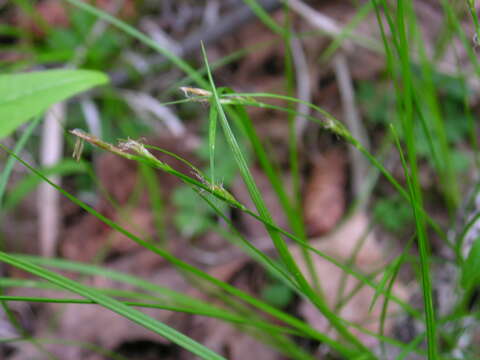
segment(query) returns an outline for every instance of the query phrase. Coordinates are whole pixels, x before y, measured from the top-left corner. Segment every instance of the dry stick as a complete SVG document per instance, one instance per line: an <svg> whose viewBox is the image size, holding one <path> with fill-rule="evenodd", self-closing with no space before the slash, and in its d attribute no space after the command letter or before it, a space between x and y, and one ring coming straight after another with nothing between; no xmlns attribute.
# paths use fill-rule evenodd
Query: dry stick
<svg viewBox="0 0 480 360"><path fill-rule="evenodd" d="M170 52L178 56L182 53L182 48L180 44L166 33L157 23L152 20L145 20L141 22L141 26L150 37L162 47L166 49Z"/></svg>
<svg viewBox="0 0 480 360"><path fill-rule="evenodd" d="M45 183L39 185L38 194L38 213L39 231L40 251L43 256L49 257L54 256L60 227L60 194L52 187ZM42 166L47 167L55 165L62 158L63 152L63 123L65 119L66 106L64 102L61 102L52 106L46 114L42 129L40 156L40 161ZM58 185L60 181L59 176L49 178Z"/></svg>
<svg viewBox="0 0 480 360"><path fill-rule="evenodd" d="M314 27L328 34L333 36L337 36L341 34L342 29L340 25L333 19L317 11L303 2L299 0L281 0L288 4L289 8L303 18Z"/></svg>
<svg viewBox="0 0 480 360"><path fill-rule="evenodd" d="M83 96L80 101L80 103L84 118L90 133L102 139L101 118L98 109L94 102L92 100L90 96Z"/></svg>
<svg viewBox="0 0 480 360"><path fill-rule="evenodd" d="M133 110L142 118L148 118L145 115L151 114L163 122L166 127L174 137L183 137L186 133L186 129L184 125L177 115L168 107L162 104L152 96L147 93L130 91L123 91L121 94ZM158 122L153 122L153 128L157 127Z"/></svg>
<svg viewBox="0 0 480 360"><path fill-rule="evenodd" d="M44 256L49 257L54 256L57 244L60 227L60 200L59 193L49 185L42 183L39 188L38 202L37 204L38 210L40 253ZM51 107L47 113L42 127L41 160L41 166L51 166L56 164L62 158L63 152L63 125L65 121L66 111L66 102L61 102ZM97 20L87 37L84 45L77 47L73 58L66 67L69 68L75 68L84 61L89 48L101 35L106 29L108 24L102 20ZM124 3L124 0L118 0L112 12L118 12ZM60 177L51 177L52 182L59 184L61 180ZM92 127L100 128L99 123Z"/></svg>
<svg viewBox="0 0 480 360"><path fill-rule="evenodd" d="M341 97L345 122L353 137L360 141L367 150L369 149L369 140L365 129L362 125L359 113L355 101L354 89L350 72L347 63L345 55L339 52L334 58L333 63ZM356 150L353 146L349 146L349 153L352 166L353 179L352 180L352 191L355 198L359 198L365 189L366 181L368 173L368 163L361 153ZM366 201L362 201L362 206L366 205Z"/></svg>
<svg viewBox="0 0 480 360"><path fill-rule="evenodd" d="M209 0L205 6L205 7L202 19L202 23L203 23L202 27L207 28L213 26L219 21L220 15L220 1L218 0Z"/></svg>
<svg viewBox="0 0 480 360"><path fill-rule="evenodd" d="M361 124L354 98L354 92L350 73L344 55L340 54L334 60L335 72L338 80L342 101L345 119L347 126L352 134L352 136L358 140L368 149L368 140L366 133ZM299 0L289 0L288 4L291 10L295 12L316 28L333 36L337 36L341 34L342 28L335 20L315 10ZM353 171L353 178L352 185L354 197L358 197L364 190L365 180L367 176L368 165L366 159L352 147L350 147L350 154ZM347 49L351 47L350 42L344 42L343 47Z"/></svg>
<svg viewBox="0 0 480 360"><path fill-rule="evenodd" d="M295 125L296 135L298 139L302 138L302 134L303 134L307 124L307 117L304 115L310 115L310 107L306 104L312 101L310 76L306 56L300 40L295 35L291 39L291 47L293 54L293 60L295 69L296 77L297 98L302 101L297 104L297 113L302 115L297 115L295 118ZM301 141L297 144L301 145Z"/></svg>

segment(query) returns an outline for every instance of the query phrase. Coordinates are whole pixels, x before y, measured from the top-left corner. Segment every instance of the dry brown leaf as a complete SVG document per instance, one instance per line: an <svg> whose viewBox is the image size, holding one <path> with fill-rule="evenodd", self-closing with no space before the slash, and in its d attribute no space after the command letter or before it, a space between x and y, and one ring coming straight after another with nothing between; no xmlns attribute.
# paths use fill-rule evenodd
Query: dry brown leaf
<svg viewBox="0 0 480 360"><path fill-rule="evenodd" d="M364 238L363 245L357 254L354 263L354 267L367 274L386 265L388 259L377 242L372 232L367 233L369 221L367 216L359 212L346 222L336 231L327 237L312 241L312 246L344 263L350 258L360 240ZM365 286L355 294L342 308L335 311L338 316L347 320L360 325L371 331L378 332L380 323L379 319L384 297L380 296L372 311L368 311L375 292L372 288ZM319 278L322 289L328 303L333 309L338 300L338 294L344 273L341 269L317 256L314 256L314 265ZM320 331L333 334L326 319L309 303L303 302L300 308L300 312L310 324ZM366 345L373 346L377 344L377 339L352 328L352 333L356 334ZM349 294L360 282L349 275L346 279L343 295ZM294 257L301 266L303 272L307 274L300 249L295 245L291 250ZM392 292L401 298L406 298L406 290L397 282ZM384 332L388 335L394 325L393 319L386 319ZM388 314L392 314L400 308L395 303L389 302Z"/></svg>
<svg viewBox="0 0 480 360"><path fill-rule="evenodd" d="M304 192L304 214L307 231L310 236L319 236L329 232L338 222L344 213L345 203L346 163L344 153L338 149L332 149L316 160Z"/></svg>

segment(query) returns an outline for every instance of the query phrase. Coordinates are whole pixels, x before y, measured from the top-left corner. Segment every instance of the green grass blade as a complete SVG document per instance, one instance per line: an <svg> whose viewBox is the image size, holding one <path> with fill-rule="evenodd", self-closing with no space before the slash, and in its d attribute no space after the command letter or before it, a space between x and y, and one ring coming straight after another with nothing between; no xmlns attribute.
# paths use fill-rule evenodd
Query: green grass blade
<svg viewBox="0 0 480 360"><path fill-rule="evenodd" d="M279 235L277 231L268 226L266 228L281 258L289 272L293 275L304 294L327 318L339 333L359 350L374 357L370 350L361 343L355 336L350 333L328 306L315 292L310 286L299 269L295 261L292 257L284 241ZM224 132L225 137L230 147L243 179L253 201L258 211L261 218L273 223L271 216L255 183L246 161L231 129L221 104L219 95L216 90L211 73L208 66L208 62L204 48L202 46L203 55L207 68L207 72L210 83L215 105L218 109L219 119Z"/></svg>
<svg viewBox="0 0 480 360"><path fill-rule="evenodd" d="M164 56L193 79L200 86L206 87L209 84L199 75L197 71L176 55L162 47L156 42L147 36L126 23L111 15L89 4L79 0L63 0L78 8L91 14L111 24L120 29L129 35L155 50Z"/></svg>
<svg viewBox="0 0 480 360"><path fill-rule="evenodd" d="M260 20L271 30L282 37L285 37L285 31L260 5L256 0L243 0L251 9Z"/></svg>
<svg viewBox="0 0 480 360"><path fill-rule="evenodd" d="M209 149L210 171L210 182L215 186L215 146L216 138L217 116L218 118L217 108L214 106L210 106L209 117L209 135L208 139L209 139L208 143Z"/></svg>
<svg viewBox="0 0 480 360"><path fill-rule="evenodd" d="M5 166L0 175L0 208L3 208L3 200L7 183L8 183L9 178L16 160L14 157L10 156L5 165ZM23 149L33 132L39 124L43 117L38 116L33 119L22 134L15 147L13 151L16 153L20 153Z"/></svg>
<svg viewBox="0 0 480 360"><path fill-rule="evenodd" d="M12 155L20 162L31 171L39 176L44 181L54 187L70 200L115 230L131 239L133 241L164 258L178 268L210 283L216 286L231 295L246 302L247 303L296 328L312 338L327 344L339 352L347 356L351 354L351 350L345 347L345 346L323 334L318 332L303 322L294 317L275 308L245 293L238 289L211 276L180 260L168 252L161 249L148 242L144 241L101 214L86 204L52 182L46 177L10 151L0 143L0 148ZM211 189L196 181L192 181L193 184L207 191L212 191ZM107 150L113 150L105 145L104 143L103 147ZM138 159L133 154L127 158ZM183 175L182 179L190 179ZM138 160L144 162L140 157ZM168 168L164 171L170 171ZM124 156L124 154L119 155ZM52 261L52 259L47 260Z"/></svg>
<svg viewBox="0 0 480 360"><path fill-rule="evenodd" d="M141 164L139 168L144 180L149 196L149 201L153 217L154 224L156 229L156 236L158 237L160 244L165 244L165 221L164 206L162 200L162 192L159 186L156 175L153 169L145 164Z"/></svg>
<svg viewBox="0 0 480 360"><path fill-rule="evenodd" d="M253 327L266 331L300 336L304 335L302 333L288 328L259 321L250 319L213 307L208 310L205 308L190 308L183 306L163 304L158 301L162 299L153 299L149 302L145 302L126 300L117 300L121 303L128 306L143 308L156 309L215 318L238 325ZM28 302L37 303L74 304L84 304L97 305L97 302L89 299L57 297L13 296L0 295L0 301ZM127 291L126 293L111 291L105 291L102 289L94 289L106 294L112 294L116 296L129 295ZM41 288L50 288L46 286L38 286ZM3 285L8 285L6 284L2 282Z"/></svg>
<svg viewBox="0 0 480 360"><path fill-rule="evenodd" d="M33 174L26 176L21 180L10 190L8 195L5 200L4 209L6 211L14 208L30 193L41 183L41 180ZM67 175L83 173L87 172L87 167L85 163L67 159L47 168L42 168L41 170L46 176L57 175L63 176ZM19 153L15 148L14 153Z"/></svg>
<svg viewBox="0 0 480 360"><path fill-rule="evenodd" d="M350 21L344 26L342 28L341 32L337 35L325 50L320 57L320 61L325 64L336 52L342 45L347 38L352 35L354 29L372 10L374 6L374 0L370 0L361 6Z"/></svg>
<svg viewBox="0 0 480 360"><path fill-rule="evenodd" d="M59 286L82 296L154 332L164 337L204 359L224 359L223 357L186 336L162 323L114 299L99 292L51 271L47 270L36 265L9 255L0 251L0 260L10 265L18 268L40 277Z"/></svg>
<svg viewBox="0 0 480 360"><path fill-rule="evenodd" d="M416 206L411 200L408 192L378 160L356 139L352 137L348 130L330 114L324 110L310 103L286 96L282 95L266 93L238 93L234 96L222 95L222 101L226 96L228 104L239 104L264 108L268 108L288 112L293 111L290 109L253 100L257 97L271 98L285 100L305 104L315 111L322 115L323 119L319 119L313 116L300 114L309 120L318 124L325 129L332 132L351 144L367 158L382 174L400 194L404 199L410 202L412 206ZM422 212L426 218L429 224L444 241L448 241L446 235L437 222L428 215L423 209L419 208L418 211Z"/></svg>

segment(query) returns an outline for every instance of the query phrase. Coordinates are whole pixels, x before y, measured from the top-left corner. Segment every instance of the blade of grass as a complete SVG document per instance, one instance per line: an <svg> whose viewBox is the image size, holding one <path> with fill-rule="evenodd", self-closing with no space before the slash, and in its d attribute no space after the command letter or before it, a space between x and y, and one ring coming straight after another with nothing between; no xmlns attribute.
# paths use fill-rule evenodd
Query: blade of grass
<svg viewBox="0 0 480 360"><path fill-rule="evenodd" d="M209 117L209 139L208 143L209 147L210 172L210 182L215 186L215 146L216 138L217 116L218 118L217 110L215 106L210 106Z"/></svg>
<svg viewBox="0 0 480 360"><path fill-rule="evenodd" d="M342 27L341 31L333 40L322 54L320 57L320 62L325 63L329 60L342 45L344 43L345 39L352 35L353 29L373 10L374 1L370 0L361 6L350 21L346 25Z"/></svg>
<svg viewBox="0 0 480 360"><path fill-rule="evenodd" d="M243 0L251 9L259 19L262 22L271 30L282 37L285 37L285 31L260 5L256 0Z"/></svg>
<svg viewBox="0 0 480 360"><path fill-rule="evenodd" d="M246 110L242 105L235 105L230 113L234 112L239 115L240 125L243 129L251 144L256 155L256 157L265 173L274 191L283 210L287 217L288 222L294 233L304 240L306 239L303 221L298 211L289 198L286 192L278 170L275 166L273 161L264 147ZM311 265L310 270L310 276L314 279L316 275ZM301 208L300 203L297 208Z"/></svg>
<svg viewBox="0 0 480 360"><path fill-rule="evenodd" d="M35 175L31 174L32 175L26 176L13 186L5 200L3 208L5 212L16 207L28 194L34 190L37 185L41 182ZM64 160L51 167L40 169L46 176L59 175L63 176L73 174L85 173L87 170L86 162L78 162L67 159L69 160ZM17 153L16 149L12 150Z"/></svg>
<svg viewBox="0 0 480 360"><path fill-rule="evenodd" d="M188 308L200 315L211 316L233 321L240 324L245 323L267 329L271 330L277 328L278 331L293 334L300 336L306 336L303 332L296 330L269 324L263 321L255 320L250 317L242 316L189 296L129 275L86 264L76 263L68 261L55 259L41 258L32 256L14 255L19 258L35 263L84 274L88 274L106 277L124 283L134 285L142 289L159 294L161 298L143 293L113 289L102 288L97 290L103 292L111 296L118 296L154 301L161 301L175 304L176 308ZM5 279L0 279L0 286L32 287L42 289L50 289L63 290L56 286L43 282L29 280Z"/></svg>
<svg viewBox="0 0 480 360"><path fill-rule="evenodd" d="M374 356L369 349L362 344L357 338L348 331L335 314L331 311L326 303L318 296L305 279L291 255L284 241L275 230L268 226L266 228L281 258L289 272L293 275L305 295L320 311L331 323L338 333L352 344L359 350L368 354L374 359ZM247 188L261 218L273 223L271 216L255 183L249 169L245 159L232 131L229 124L220 102L220 99L215 86L212 75L209 69L207 56L203 45L202 50L204 60L207 67L207 72L212 92L215 105L218 108L219 118L225 137L231 149Z"/></svg>
<svg viewBox="0 0 480 360"><path fill-rule="evenodd" d="M323 121L313 116L300 114L299 115L304 116L309 120L318 124L327 130L331 131L345 140L357 148L382 174L394 187L400 194L404 198L411 203L411 200L407 192L384 166L359 142L353 138L346 128L331 115L322 109L310 103L304 103L319 113L326 118ZM253 97L260 97L271 98L303 103L297 99L282 95L265 93L236 93L234 96L222 95L222 98L229 98L228 103L240 104L264 108L268 108L286 112L290 112L290 109L261 102L254 101ZM417 210L424 213L429 224L442 239L442 240L447 241L446 235L437 222L433 219L422 209Z"/></svg>
<svg viewBox="0 0 480 360"><path fill-rule="evenodd" d="M99 292L51 271L47 270L36 265L9 255L0 251L0 261L1 261L40 277L61 287L83 296L104 307L164 337L204 359L224 359L223 357L186 336L171 328L163 323L152 318L114 299Z"/></svg>
<svg viewBox="0 0 480 360"><path fill-rule="evenodd" d="M79 134L101 148L111 151L118 155L131 159L137 159L150 165L180 178L186 182L186 183L198 188L201 191L205 191L228 203L230 206L234 206L239 208L265 225L277 231L281 234L293 240L302 246L308 247L307 248L333 264L340 267L345 271L362 280L362 277L348 269L348 267L344 267L332 258L320 252L303 241L296 236L280 228L273 223L268 221L246 208L241 204L232 201L227 197L221 196L216 193L217 188L190 178L181 173L179 173L159 161L155 161L153 155L149 154L146 159L134 155L129 153L125 153L120 149L110 144L101 141L88 135ZM59 190L72 200L84 208L88 211L92 211L89 207L85 207L83 203L72 197L62 189L60 187ZM399 303L416 317L419 317L417 313L400 301ZM123 229L118 227L118 231L126 231ZM140 148L142 156L145 156L142 149ZM35 172L37 170L33 169L31 170ZM394 300L398 302L400 300L396 299ZM177 158L181 159L180 157L176 156Z"/></svg>
<svg viewBox="0 0 480 360"><path fill-rule="evenodd" d="M438 353L437 347L436 322L433 304L432 290L429 261L428 237L426 232L426 228L424 212L417 211L419 208L423 208L422 193L418 177L418 169L416 143L416 139L414 131L413 100L413 77L410 59L410 51L409 40L407 37L408 30L413 37L415 22L415 15L410 2L406 3L402 1L398 1L396 15L396 28L392 28L391 31L398 34L399 44L399 50L398 54L400 67L402 75L402 91L398 92L402 105L400 116L405 138L407 151L408 167L405 167L405 172L409 186L412 203L417 204L413 208L413 212L415 220L420 257L422 284L424 303L424 309L426 317L428 359L433 360L437 359Z"/></svg>
<svg viewBox="0 0 480 360"><path fill-rule="evenodd" d="M47 351L30 336L28 334L12 312L7 303L1 300L1 306L8 318L10 322L18 332L36 348L49 359L56 359L55 356ZM16 162L16 158L10 155L0 175L0 222L2 219L2 212L6 210L7 207L3 201L7 184L14 166ZM43 118L40 116L36 116L28 125L17 142L14 149L15 153L20 153ZM0 296L4 290L0 288ZM3 248L3 244L1 244L1 248Z"/></svg>
<svg viewBox="0 0 480 360"><path fill-rule="evenodd" d="M344 345L315 330L303 322L247 294L236 288L213 277L178 259L168 252L161 249L139 238L92 208L60 187L53 183L46 177L17 156L0 143L0 148L12 155L27 168L59 191L71 201L96 217L103 222L128 238L162 257L180 269L209 282L214 285L222 289L233 296L273 316L298 329L311 337L327 344L340 353L347 356L351 355L351 350ZM199 182L189 178L180 173L179 177L207 191L212 191L209 187ZM120 149L114 147L105 143L98 145L111 152L113 147L113 152L121 156L125 156L124 152L119 154ZM131 154L126 158L137 159L142 162L146 161ZM168 172L173 170L170 168L163 168L163 170ZM225 202L230 200L222 198Z"/></svg>
<svg viewBox="0 0 480 360"><path fill-rule="evenodd" d="M80 9L89 13L111 24L125 32L127 34L157 51L164 56L176 66L192 78L200 86L206 87L208 84L198 73L198 72L187 63L173 53L162 47L155 41L131 26L106 12L79 0L63 0Z"/></svg>
<svg viewBox="0 0 480 360"><path fill-rule="evenodd" d="M162 202L162 192L159 186L156 175L152 168L142 163L139 168L144 180L149 196L148 196L150 204L152 211L153 218L156 230L156 234L161 245L165 245L165 221L164 206Z"/></svg>
<svg viewBox="0 0 480 360"><path fill-rule="evenodd" d="M195 307L193 308L171 305L167 305L159 303L157 298L156 303L125 300L117 300L122 304L135 307L144 308L164 310L219 319L233 324L251 327L255 327L267 331L281 333L299 336L303 336L303 333L284 327L254 320L239 316L214 307L210 310L200 309ZM99 305L95 301L87 299L58 297L13 296L5 295L0 295L0 301L19 302L46 303L59 304L80 304ZM106 294L116 294L118 296L115 291L104 291L104 289L94 289Z"/></svg>
<svg viewBox="0 0 480 360"><path fill-rule="evenodd" d="M5 166L0 175L0 208L4 207L3 206L3 202L6 186L8 182L11 173L16 160L14 157L10 156L5 165ZM23 149L33 132L39 124L43 117L37 116L30 122L18 141L17 142L13 151L16 153L20 153Z"/></svg>

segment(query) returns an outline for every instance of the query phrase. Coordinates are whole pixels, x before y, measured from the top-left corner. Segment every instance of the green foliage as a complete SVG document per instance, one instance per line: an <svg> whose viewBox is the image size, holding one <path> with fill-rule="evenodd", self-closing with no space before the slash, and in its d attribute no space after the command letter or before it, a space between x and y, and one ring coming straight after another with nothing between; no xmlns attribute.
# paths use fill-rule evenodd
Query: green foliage
<svg viewBox="0 0 480 360"><path fill-rule="evenodd" d="M467 117L464 104L467 88L463 80L440 73L434 71L432 79L441 99L441 108L449 142L455 144L465 139L469 130ZM369 81L361 81L358 85L357 95L360 105L366 116L366 120L375 125L380 125L387 126L397 120L391 116L395 113L394 109L395 103L395 94L394 89L383 83L373 83ZM428 147L426 138L421 128L416 127L417 134L420 138L418 143L421 154L426 156ZM400 131L400 138L404 137Z"/></svg>
<svg viewBox="0 0 480 360"><path fill-rule="evenodd" d="M280 309L284 309L294 298L294 293L291 288L287 286L282 282L280 278L276 277L273 273L269 272L267 274L267 284L263 288L260 295L263 300L273 306Z"/></svg>
<svg viewBox="0 0 480 360"><path fill-rule="evenodd" d="M394 92L384 84L383 85L367 81L359 81L356 94L361 107L366 116L366 120L370 122L373 125L381 125L385 126L395 121L392 117L393 112L391 110L393 109L395 102Z"/></svg>
<svg viewBox="0 0 480 360"><path fill-rule="evenodd" d="M181 234L186 237L192 237L200 235L209 230L215 224L215 214L207 204L199 199L198 195L187 186L181 186L174 191L172 202L176 205L176 210L174 218L174 222Z"/></svg>
<svg viewBox="0 0 480 360"><path fill-rule="evenodd" d="M473 243L471 249L467 258L463 264L461 270L461 277L460 284L466 291L470 291L476 286L480 285L480 238L477 238Z"/></svg>
<svg viewBox="0 0 480 360"><path fill-rule="evenodd" d="M35 189L42 181L34 174L30 174L26 176L13 187L9 193L4 205L4 210L8 210L13 208L19 204L19 202ZM51 167L41 170L45 175L50 176L54 175L63 176L74 174L86 173L86 164L83 162L77 162L70 159L66 159Z"/></svg>
<svg viewBox="0 0 480 360"><path fill-rule="evenodd" d="M440 100L440 109L448 143L453 146L457 145L468 138L470 129L468 115L465 110L465 99L468 94L468 89L463 79L453 77L437 72L433 72L432 77L433 84ZM396 124L398 118L394 115L396 105L395 90L382 82L376 83L364 81L358 83L357 97L368 122L375 126L381 126L387 128L391 123ZM432 167L434 163L434 156L432 152L432 140L434 149L438 146L435 142L435 130L430 128L423 129L417 113L414 131L417 139L416 146L417 154L426 159ZM465 153L451 148L450 159L452 168L458 175L468 169L470 160ZM400 139L405 139L401 126L397 127ZM417 67L413 66L414 73L420 76ZM425 133L426 129L430 133L431 141ZM427 119L427 127L429 122Z"/></svg>
<svg viewBox="0 0 480 360"><path fill-rule="evenodd" d="M45 46L39 47L36 50L40 57L46 54L51 54L49 61L69 61L75 58L79 47L88 45L88 49L82 62L84 66L97 69L109 69L112 65L112 58L121 49L122 41L126 41L119 33L109 30L102 32L101 36L90 41L90 35L94 25L97 21L96 17L84 12L78 11L70 11L71 26L67 28L51 28L47 37Z"/></svg>
<svg viewBox="0 0 480 360"><path fill-rule="evenodd" d="M262 289L261 296L263 300L275 307L283 309L289 304L293 297L293 293L290 288L281 283L277 283L273 284L269 284Z"/></svg>
<svg viewBox="0 0 480 360"><path fill-rule="evenodd" d="M175 225L182 234L187 237L199 236L212 228L216 221L217 217L214 210L205 202L200 200L197 194L187 185L183 185L175 190L173 196L173 202L176 207L176 212L174 218ZM215 171L216 181L224 187L230 186L237 173L237 168L225 141L222 137L216 140L215 147L217 153L222 155L215 158ZM201 160L205 161L209 160L210 152L208 141L203 141L202 146L198 149L197 154ZM224 203L218 203L217 205L223 213L227 208ZM209 174L208 169L202 169L202 173Z"/></svg>
<svg viewBox="0 0 480 360"><path fill-rule="evenodd" d="M38 276L64 289L73 291L97 304L101 305L122 316L161 335L175 343L188 349L202 358L207 359L225 359L212 351L163 323L99 291L67 278L54 272L2 252L0 252L0 261L22 269Z"/></svg>
<svg viewBox="0 0 480 360"><path fill-rule="evenodd" d="M218 154L215 158L215 172L216 180L225 186L229 186L233 181L237 175L237 168L233 158L226 142L223 138L217 138L215 146L215 152ZM198 148L197 155L204 161L209 160L209 147L208 142L204 141L199 149ZM244 149L244 154L248 154L246 147L242 146L243 151ZM204 173L208 174L208 171L204 171Z"/></svg>
<svg viewBox="0 0 480 360"><path fill-rule="evenodd" d="M86 70L49 70L45 71L17 74L0 75L0 138L6 137L10 134L18 127L36 115L40 114L52 105L67 98L98 85L104 84L108 82L108 77L104 74L99 72Z"/></svg>
<svg viewBox="0 0 480 360"><path fill-rule="evenodd" d="M298 268L298 260L292 257L284 239L289 238L301 246L304 251L329 261L376 291L374 302L381 293L425 323L429 359L437 359L437 323L441 323L434 313L429 268L431 261L428 245L427 221L442 238L445 234L424 210L419 176L418 159L426 159L440 178L447 179L451 169L457 174L468 166L468 158L454 147L464 141L470 130L464 102L468 96L463 81L437 73L433 63L422 57L422 47L415 43L415 17L410 2L398 2L395 10L384 0L369 2L368 6L382 7L382 21L388 22L388 39L383 35L388 77L396 86L359 83L358 94L361 105L376 130L394 123L399 132L398 149L401 153L407 186L400 185L384 166L355 139L344 126L329 114L312 104L307 104L311 111L307 118L318 123L322 129L331 131L363 153L393 185L399 194L378 201L374 209L375 219L391 232L399 233L414 228L419 247L425 311L424 317L391 294L391 287L404 258L403 254L388 267L382 280L360 274L348 264L344 265L308 245L304 236L295 201L287 197L286 187L258 137L245 109L246 105L285 111L292 117L300 115L293 108L302 100L274 94L235 94L216 89L208 61L206 65L209 82L204 81L202 73L137 30L114 17L79 0L65 0L87 12L71 11L71 28L62 30L48 29L48 39L34 50L46 61L75 61L78 54L74 49L85 46L86 52L81 62L100 69L111 65L111 58L121 45L120 34L109 30L102 37L89 41L89 35L97 18L110 23L144 44L153 48L190 76L205 94L202 101L210 104L210 131L199 156L209 167L201 171L191 166L191 173L181 173L154 157L141 142L128 140L116 146L79 131L72 132L81 139L122 157L142 163L151 172L158 169L178 178L186 184L175 191L173 201L177 208L175 222L184 236L197 236L211 229L218 231L217 222L221 219L251 257L274 273L257 299L176 258L164 248L138 238L51 182L41 173L27 165L41 180L49 183L75 203L133 241L170 261L177 269L211 285L224 301L225 309L172 293L167 289L156 289L158 299L145 294L109 289L93 289L46 270L32 259L0 253L1 260L23 269L87 299L23 298L23 301L35 301L97 304L114 311L164 336L204 358L221 358L209 350L160 323L134 310L130 306L153 307L214 317L244 326L251 326L277 349L284 350L288 358L312 359L286 335L292 334L316 340L329 347L345 358L368 359L378 358L360 340L347 323L328 307L322 296ZM249 168L249 153L241 144L246 139L250 141L252 152L265 172L288 218L293 235L278 227L273 221ZM231 206L264 224L280 258L273 258L236 232L227 212ZM326 318L342 340L316 331L308 324L282 311L291 300L295 293L313 304ZM101 99L103 138L115 139L120 128L130 137L135 136L135 127L129 127L123 100L105 98ZM14 125L13 129L53 104L81 90L50 93L40 86L39 94L16 105L20 110L36 104L36 110L25 119ZM461 284L467 291L480 283L480 239L476 239L469 256L462 266ZM257 211L251 210L239 203L227 190L237 174L238 168ZM257 0L245 1L270 29L289 40L291 30L280 25L257 5ZM372 335L402 349L404 359L412 351L424 354L419 343L424 341L424 333L418 343L403 344L382 334L386 311L382 316L380 332ZM68 164L47 170L47 174L84 171L83 167ZM37 183L27 177L15 191L21 197ZM155 189L155 175L144 175L151 198L159 196ZM286 108L261 102L260 98L281 99L290 103ZM153 303L119 301L112 297L142 299ZM456 187L446 180L440 187L446 191ZM298 166L291 165L291 177L299 176ZM233 132L230 123L237 125L244 139ZM154 285L136 278L135 283L147 284L150 291ZM296 156L296 144L291 141L292 154ZM106 82L106 77L97 73L103 80L89 86ZM191 105L202 99L190 97ZM100 274L107 274L107 269L97 269ZM451 168L439 166L442 162L450 164ZM0 302L14 299L0 296ZM0 115L4 98L0 95ZM172 303L161 301L170 296ZM58 79L44 84L60 83ZM421 65L411 65L415 60Z"/></svg>
<svg viewBox="0 0 480 360"><path fill-rule="evenodd" d="M412 227L414 220L410 205L397 195L379 199L376 203L373 210L374 218L378 222L387 230L393 233L398 233Z"/></svg>

